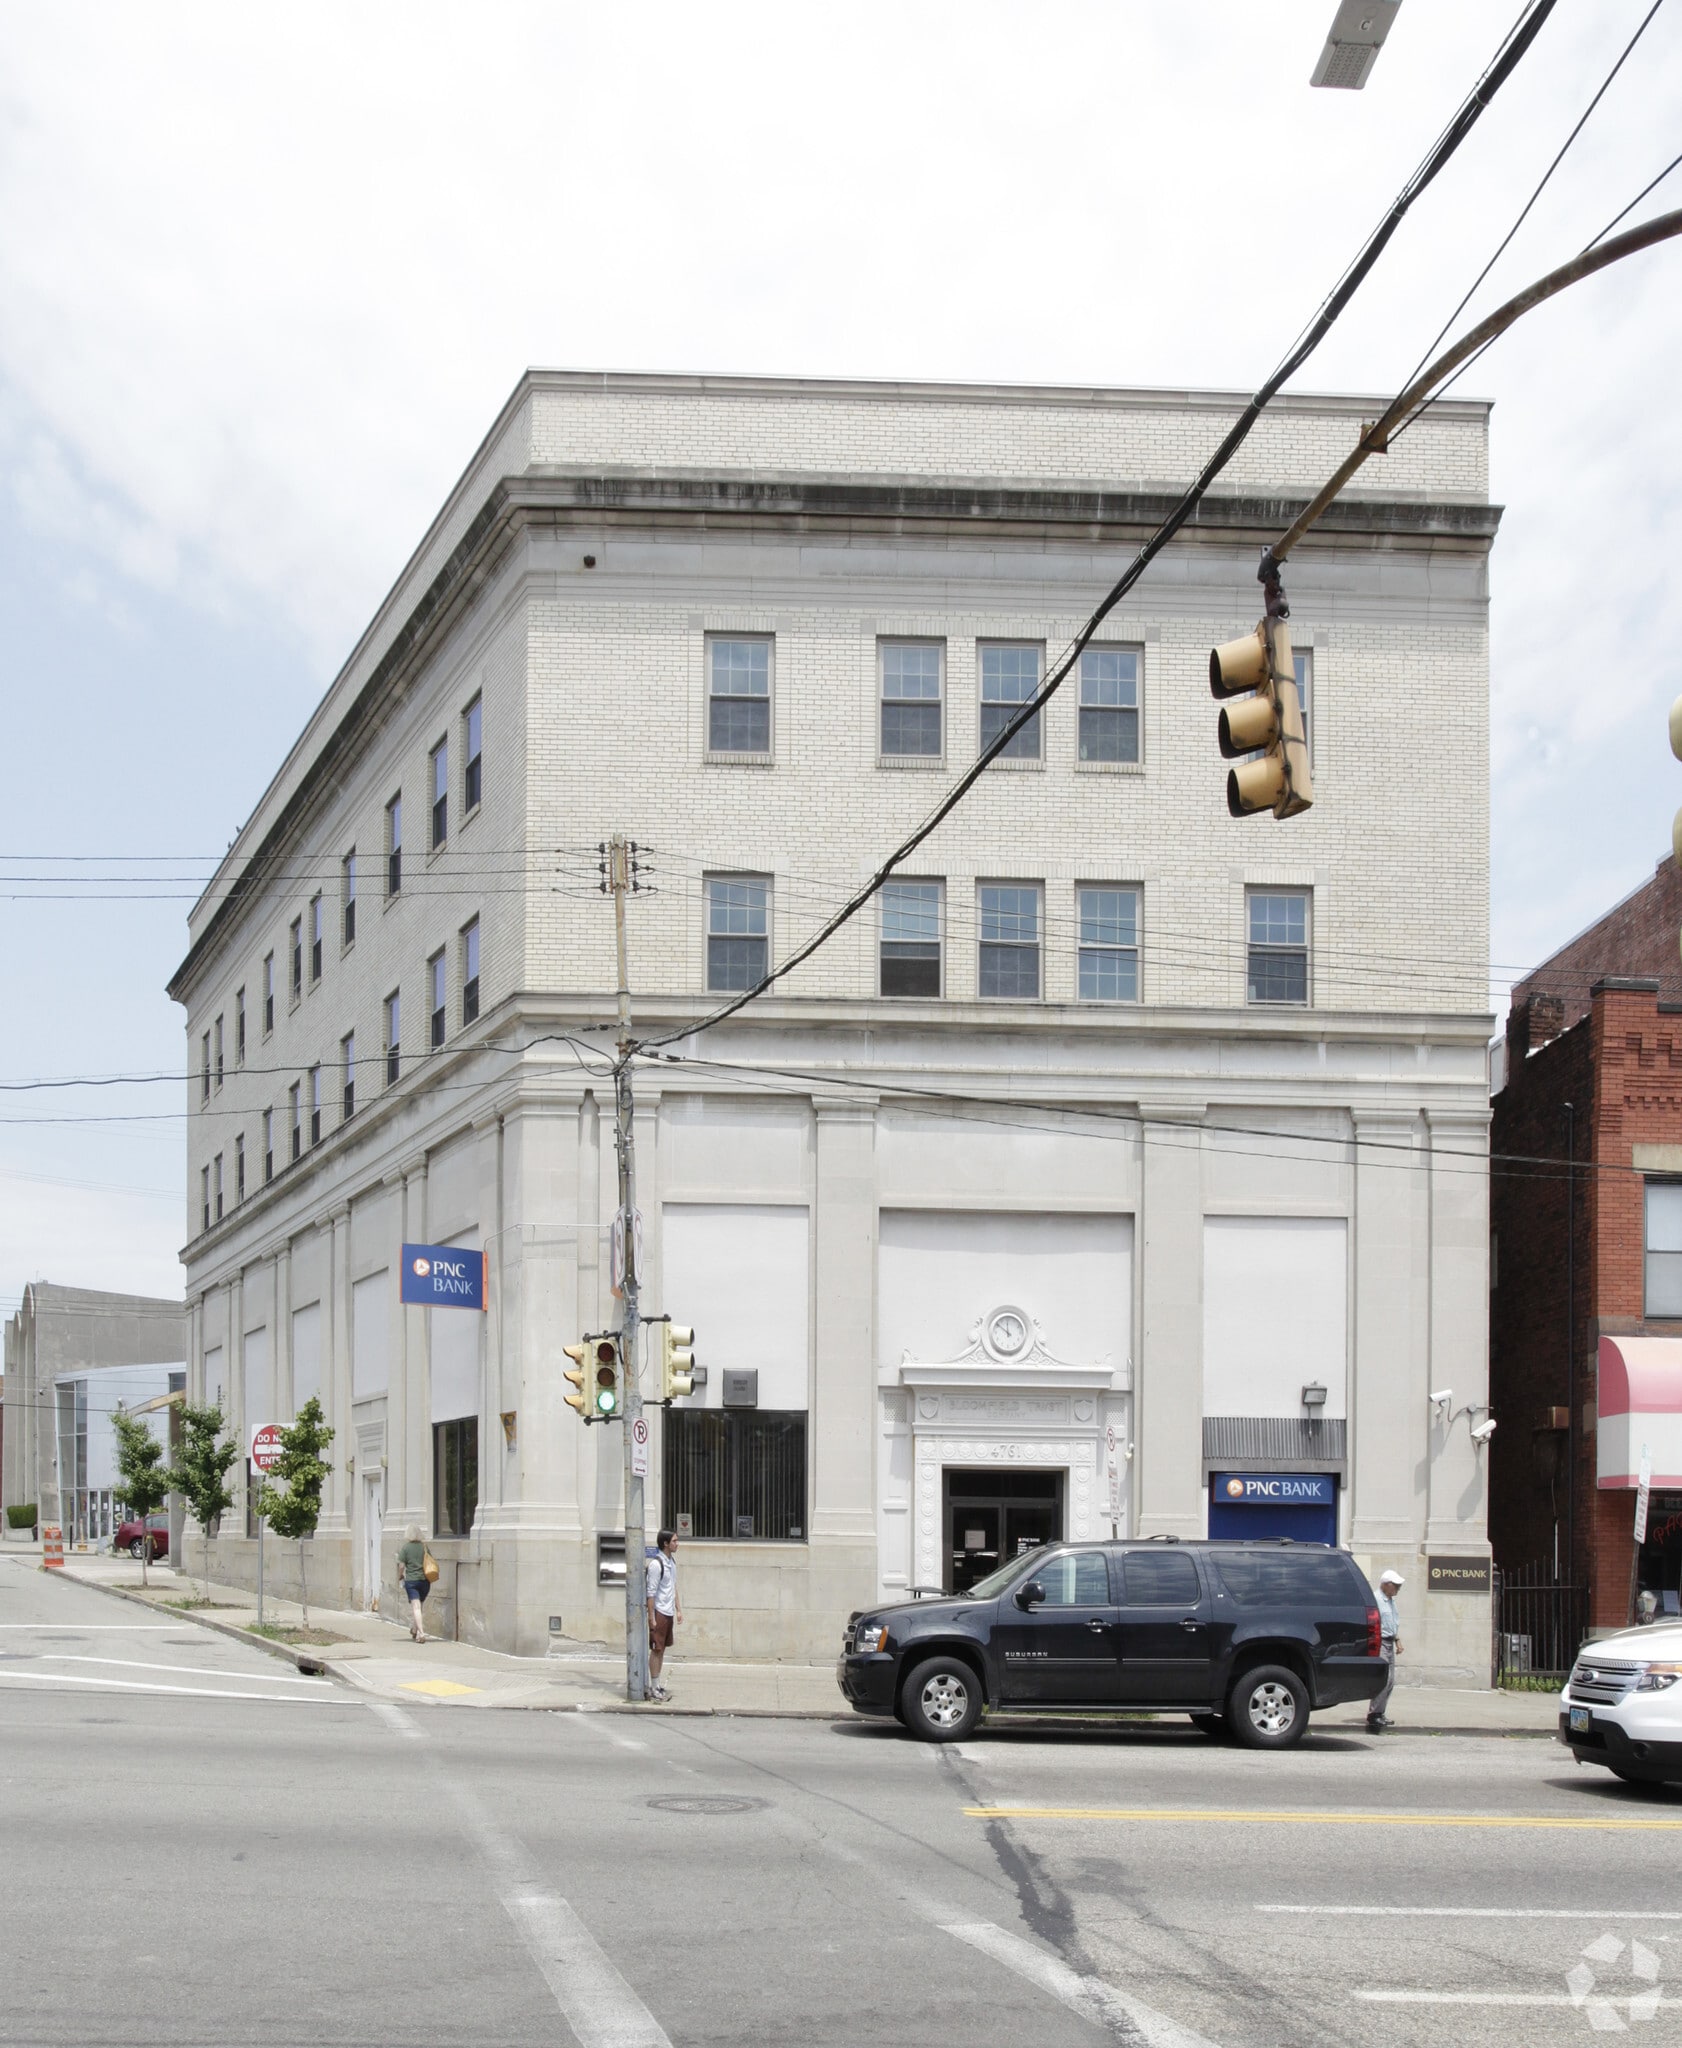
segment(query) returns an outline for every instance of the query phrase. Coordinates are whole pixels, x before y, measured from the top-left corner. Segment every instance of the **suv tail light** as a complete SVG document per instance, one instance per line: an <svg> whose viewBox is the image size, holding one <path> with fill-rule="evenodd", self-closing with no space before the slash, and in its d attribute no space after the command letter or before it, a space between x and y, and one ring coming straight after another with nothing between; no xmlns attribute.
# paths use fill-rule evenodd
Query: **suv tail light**
<svg viewBox="0 0 1682 2048"><path fill-rule="evenodd" d="M1382 1637L1379 1611L1376 1606L1368 1607L1366 1618L1367 1624L1367 1635L1366 1654L1373 1657L1382 1656Z"/></svg>

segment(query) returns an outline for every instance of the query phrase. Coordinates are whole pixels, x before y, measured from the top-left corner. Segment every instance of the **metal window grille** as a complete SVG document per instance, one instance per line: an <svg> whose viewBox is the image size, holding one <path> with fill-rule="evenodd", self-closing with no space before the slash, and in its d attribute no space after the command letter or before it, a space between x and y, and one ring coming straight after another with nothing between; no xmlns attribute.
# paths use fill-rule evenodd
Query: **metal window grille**
<svg viewBox="0 0 1682 2048"><path fill-rule="evenodd" d="M942 751L941 650L938 645L923 643L884 643L881 650L881 754L885 757L939 758Z"/></svg>
<svg viewBox="0 0 1682 2048"><path fill-rule="evenodd" d="M1082 652L1080 675L1079 758L1082 762L1136 763L1139 759L1139 656L1135 649L1089 648Z"/></svg>
<svg viewBox="0 0 1682 2048"><path fill-rule="evenodd" d="M770 754L771 712L769 683L771 642L766 639L715 639L709 641L708 749L715 753Z"/></svg>
<svg viewBox="0 0 1682 2048"><path fill-rule="evenodd" d="M980 743L985 750L1025 702L1029 701L1039 688L1041 650L1035 645L990 644L980 649L981 680ZM1037 713L1010 741L999 759L1041 759L1042 716Z"/></svg>
<svg viewBox="0 0 1682 2048"><path fill-rule="evenodd" d="M806 1537L806 1414L801 1411L732 1411L671 1408L664 1418L663 1523L670 1528L685 1526L693 1537L703 1540L805 1541Z"/></svg>
<svg viewBox="0 0 1682 2048"><path fill-rule="evenodd" d="M1077 891L1079 928L1078 961L1078 995L1082 1001L1112 1001L1135 1002L1139 1000L1139 891L1130 887L1082 887Z"/></svg>
<svg viewBox="0 0 1682 2048"><path fill-rule="evenodd" d="M434 1424L434 1530L438 1536L464 1536L470 1534L477 1506L478 1472L478 1421L475 1416Z"/></svg>

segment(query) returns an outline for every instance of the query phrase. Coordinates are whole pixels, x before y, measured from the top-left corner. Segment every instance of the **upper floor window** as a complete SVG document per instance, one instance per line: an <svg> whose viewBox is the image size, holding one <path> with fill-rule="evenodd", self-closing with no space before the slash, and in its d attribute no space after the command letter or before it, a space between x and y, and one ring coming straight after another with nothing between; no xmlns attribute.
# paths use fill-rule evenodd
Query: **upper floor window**
<svg viewBox="0 0 1682 2048"><path fill-rule="evenodd" d="M980 748L985 752L1022 706L1033 698L1039 688L1041 649L1035 644L986 643L980 647L981 689L980 720ZM1042 718L1037 712L1001 752L1000 759L1040 759Z"/></svg>
<svg viewBox="0 0 1682 2048"><path fill-rule="evenodd" d="M476 696L463 715L464 768L464 785L463 796L464 812L472 812L481 802L482 776L482 699Z"/></svg>
<svg viewBox="0 0 1682 2048"><path fill-rule="evenodd" d="M208 1101L211 1093L212 1077L211 1042L210 1032L206 1031L201 1038L201 1101Z"/></svg>
<svg viewBox="0 0 1682 2048"><path fill-rule="evenodd" d="M354 943L356 935L356 893L357 885L356 852L353 847L342 860L342 945L348 947Z"/></svg>
<svg viewBox="0 0 1682 2048"><path fill-rule="evenodd" d="M310 1137L312 1147L320 1142L322 1131L322 1070L318 1063L309 1070Z"/></svg>
<svg viewBox="0 0 1682 2048"><path fill-rule="evenodd" d="M201 1193L202 1229L208 1230L211 1223L211 1168L207 1165L201 1169Z"/></svg>
<svg viewBox="0 0 1682 2048"><path fill-rule="evenodd" d="M1293 649L1293 664L1302 716L1305 745L1311 761L1313 756L1313 733L1312 710L1313 688L1313 654L1311 649Z"/></svg>
<svg viewBox="0 0 1682 2048"><path fill-rule="evenodd" d="M224 1045L224 1019L219 1014L214 1023L214 1048L215 1080L218 1090L223 1086L225 1070Z"/></svg>
<svg viewBox="0 0 1682 2048"><path fill-rule="evenodd" d="M236 992L235 1003L235 1067L243 1067L246 1056L246 1000L245 991L243 987Z"/></svg>
<svg viewBox="0 0 1682 2048"><path fill-rule="evenodd" d="M979 934L978 993L984 998L1035 999L1040 995L1040 891L1037 885L981 884L978 890Z"/></svg>
<svg viewBox="0 0 1682 2048"><path fill-rule="evenodd" d="M240 1134L235 1137L235 1183L234 1198L237 1205L245 1199L245 1184L246 1176L244 1135Z"/></svg>
<svg viewBox="0 0 1682 2048"><path fill-rule="evenodd" d="M386 891L388 896L394 896L400 892L402 884L402 800L400 794L393 797L386 806Z"/></svg>
<svg viewBox="0 0 1682 2048"><path fill-rule="evenodd" d="M937 643L889 642L881 644L880 754L885 758L940 758L943 750L942 715L942 649Z"/></svg>
<svg viewBox="0 0 1682 2048"><path fill-rule="evenodd" d="M445 844L448 834L448 742L440 742L431 754L431 848L436 849Z"/></svg>
<svg viewBox="0 0 1682 2048"><path fill-rule="evenodd" d="M480 930L478 918L473 918L460 934L461 981L461 1010L463 1027L472 1024L479 1014L480 985L479 980L479 952Z"/></svg>
<svg viewBox="0 0 1682 2048"><path fill-rule="evenodd" d="M273 1032L275 1019L275 972L274 955L272 951L264 957L262 969L263 1010L262 1029L265 1038Z"/></svg>
<svg viewBox="0 0 1682 2048"><path fill-rule="evenodd" d="M319 982L323 969L324 900L318 893L311 901L309 912L310 924L310 980L312 985Z"/></svg>
<svg viewBox="0 0 1682 2048"><path fill-rule="evenodd" d="M446 954L441 948L427 963L429 1002L429 1033L431 1046L436 1049L444 1044L447 1032Z"/></svg>
<svg viewBox="0 0 1682 2048"><path fill-rule="evenodd" d="M708 642L708 752L769 755L771 748L771 700L770 689L772 641L768 638L712 638Z"/></svg>
<svg viewBox="0 0 1682 2048"><path fill-rule="evenodd" d="M294 1162L300 1157L302 1146L301 1084L295 1083L290 1086L288 1093L290 1125L290 1156Z"/></svg>
<svg viewBox="0 0 1682 2048"><path fill-rule="evenodd" d="M937 881L889 881L881 891L880 989L882 996L939 997L942 991L941 930L942 885Z"/></svg>
<svg viewBox="0 0 1682 2048"><path fill-rule="evenodd" d="M1644 1265L1644 1314L1650 1317L1682 1318L1682 1182L1649 1181L1645 1184Z"/></svg>
<svg viewBox="0 0 1682 2048"><path fill-rule="evenodd" d="M272 1108L262 1111L262 1135L263 1179L265 1184L272 1180L274 1168L273 1141L273 1123L274 1113Z"/></svg>
<svg viewBox="0 0 1682 2048"><path fill-rule="evenodd" d="M1306 1005L1308 996L1309 894L1304 890L1253 889L1248 893L1248 1000L1253 1003Z"/></svg>
<svg viewBox="0 0 1682 2048"><path fill-rule="evenodd" d="M1078 922L1078 994L1081 1001L1139 1001L1139 892L1137 888L1099 885L1080 887L1077 892Z"/></svg>
<svg viewBox="0 0 1682 2048"><path fill-rule="evenodd" d="M1080 669L1079 758L1081 762L1136 763L1140 759L1139 706L1140 656L1135 648L1089 647L1082 652Z"/></svg>
<svg viewBox="0 0 1682 2048"><path fill-rule="evenodd" d="M385 1079L388 1086L396 1083L400 1073L400 993L393 990L384 1000L383 1011L385 1048Z"/></svg>
<svg viewBox="0 0 1682 2048"><path fill-rule="evenodd" d="M710 991L731 992L753 988L763 979L769 968L769 879L762 877L740 876L706 878L707 932L707 986Z"/></svg>
<svg viewBox="0 0 1682 2048"><path fill-rule="evenodd" d="M224 1155L216 1154L213 1163L214 1213L217 1222L221 1220L224 1214Z"/></svg>
<svg viewBox="0 0 1682 2048"><path fill-rule="evenodd" d="M341 1040L342 1090L342 1119L347 1122L353 1117L355 1108L356 1056L355 1033L351 1032Z"/></svg>

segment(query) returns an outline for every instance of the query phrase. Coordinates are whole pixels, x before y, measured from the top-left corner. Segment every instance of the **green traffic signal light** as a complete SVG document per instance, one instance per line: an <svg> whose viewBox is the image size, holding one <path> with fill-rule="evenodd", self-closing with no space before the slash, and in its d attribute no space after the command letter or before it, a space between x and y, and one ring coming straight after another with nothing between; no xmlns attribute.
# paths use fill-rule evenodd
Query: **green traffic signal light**
<svg viewBox="0 0 1682 2048"><path fill-rule="evenodd" d="M607 1417L617 1412L619 1406L618 1359L617 1346L610 1340L601 1340L596 1347L596 1359L594 1406L598 1416Z"/></svg>

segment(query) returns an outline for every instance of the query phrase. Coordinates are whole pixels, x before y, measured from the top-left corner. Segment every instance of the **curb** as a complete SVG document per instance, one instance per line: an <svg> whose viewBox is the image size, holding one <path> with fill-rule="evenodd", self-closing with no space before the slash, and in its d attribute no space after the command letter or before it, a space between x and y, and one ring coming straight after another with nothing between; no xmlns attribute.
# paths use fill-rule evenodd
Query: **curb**
<svg viewBox="0 0 1682 2048"><path fill-rule="evenodd" d="M70 1575L64 1580L147 1609L209 1630L244 1643L290 1663L303 1675L342 1677L337 1671L331 1672L321 1650L281 1643L228 1622L213 1618L200 1611L166 1609L148 1594Z"/></svg>

